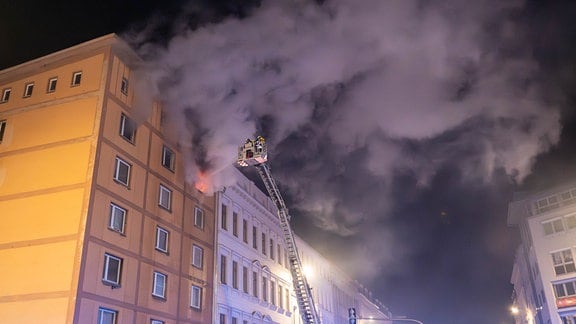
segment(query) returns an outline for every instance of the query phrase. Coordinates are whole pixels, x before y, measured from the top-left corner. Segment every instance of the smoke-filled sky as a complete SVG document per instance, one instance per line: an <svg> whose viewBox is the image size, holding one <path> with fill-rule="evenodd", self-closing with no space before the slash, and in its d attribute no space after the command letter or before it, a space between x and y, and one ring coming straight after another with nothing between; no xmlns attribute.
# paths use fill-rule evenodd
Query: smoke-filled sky
<svg viewBox="0 0 576 324"><path fill-rule="evenodd" d="M104 1L88 5L64 0L46 3L37 0L37 11L27 2L6 1L0 7L0 69L115 31L132 44L148 63L141 69L150 75L151 92L167 107L175 134L187 150L187 176L193 182L199 172L212 175L216 189L227 183L217 172L234 161L238 144L257 133L267 137L272 170L286 196L297 233L341 267L366 284L397 315L407 315L429 323L511 323L511 317L507 314L512 288L509 282L518 233L506 226L507 205L514 191L536 189L575 176L573 151L575 119L572 112L575 71L576 6L567 1L359 0L190 1L172 0L160 5L150 1Z"/></svg>

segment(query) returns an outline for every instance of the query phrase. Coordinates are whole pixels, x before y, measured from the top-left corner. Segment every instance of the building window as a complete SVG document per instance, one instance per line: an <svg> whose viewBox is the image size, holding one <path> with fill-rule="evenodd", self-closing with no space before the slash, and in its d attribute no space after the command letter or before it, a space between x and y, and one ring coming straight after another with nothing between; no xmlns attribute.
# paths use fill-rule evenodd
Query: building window
<svg viewBox="0 0 576 324"><path fill-rule="evenodd" d="M32 82L30 83L28 83L25 85L23 97L25 98L30 97L32 96L34 87L34 83Z"/></svg>
<svg viewBox="0 0 576 324"><path fill-rule="evenodd" d="M119 132L122 137L131 143L134 143L136 131L136 126L135 122L124 114L122 112L120 119L120 128Z"/></svg>
<svg viewBox="0 0 576 324"><path fill-rule="evenodd" d="M201 269L203 266L203 249L200 247L196 245L193 245L192 260L192 264L194 267L199 268Z"/></svg>
<svg viewBox="0 0 576 324"><path fill-rule="evenodd" d="M47 90L47 93L50 93L55 91L56 90L57 82L57 78L55 77L48 80Z"/></svg>
<svg viewBox="0 0 576 324"><path fill-rule="evenodd" d="M6 120L0 120L0 144L3 140L5 131L7 122Z"/></svg>
<svg viewBox="0 0 576 324"><path fill-rule="evenodd" d="M219 315L219 324L227 324L226 321L226 315L221 313Z"/></svg>
<svg viewBox="0 0 576 324"><path fill-rule="evenodd" d="M257 230L256 226L253 226L252 231L252 245L254 249L257 249Z"/></svg>
<svg viewBox="0 0 576 324"><path fill-rule="evenodd" d="M71 86L76 86L80 85L82 76L82 72L80 71L76 72L74 72L72 76Z"/></svg>
<svg viewBox="0 0 576 324"><path fill-rule="evenodd" d="M202 209L198 207L195 207L194 216L194 226L198 228L203 229L204 227L204 213Z"/></svg>
<svg viewBox="0 0 576 324"><path fill-rule="evenodd" d="M227 230L227 206L223 204L221 206L221 228L225 230Z"/></svg>
<svg viewBox="0 0 576 324"><path fill-rule="evenodd" d="M278 264L281 264L282 263L281 260L282 259L281 254L281 247L279 243L277 246L277 258Z"/></svg>
<svg viewBox="0 0 576 324"><path fill-rule="evenodd" d="M2 90L2 96L0 100L0 103L3 103L8 101L10 97L11 92L11 88L7 88Z"/></svg>
<svg viewBox="0 0 576 324"><path fill-rule="evenodd" d="M560 218L545 222L542 223L544 230L545 235L550 235L556 233L558 233L564 231L564 227L561 218Z"/></svg>
<svg viewBox="0 0 576 324"><path fill-rule="evenodd" d="M160 320L155 319L151 319L151 320L150 324L165 324L165 322Z"/></svg>
<svg viewBox="0 0 576 324"><path fill-rule="evenodd" d="M271 237L269 241L270 245L269 249L270 253L270 257L273 261L274 259L274 242L272 238Z"/></svg>
<svg viewBox="0 0 576 324"><path fill-rule="evenodd" d="M232 286L234 289L238 289L238 265L237 261L233 261L232 264Z"/></svg>
<svg viewBox="0 0 576 324"><path fill-rule="evenodd" d="M121 85L120 89L123 94L126 95L128 94L128 79L126 77L122 77L121 84Z"/></svg>
<svg viewBox="0 0 576 324"><path fill-rule="evenodd" d="M168 253L169 232L161 227L157 227L156 230L156 238L155 249L162 252L167 253Z"/></svg>
<svg viewBox="0 0 576 324"><path fill-rule="evenodd" d="M279 283L278 288L278 306L281 308L283 308L283 288Z"/></svg>
<svg viewBox="0 0 576 324"><path fill-rule="evenodd" d="M127 213L126 209L123 208L115 204L111 203L110 206L109 229L120 233L124 233L126 213Z"/></svg>
<svg viewBox="0 0 576 324"><path fill-rule="evenodd" d="M237 324L237 318L236 317L232 317L232 323L230 324Z"/></svg>
<svg viewBox="0 0 576 324"><path fill-rule="evenodd" d="M244 293L248 293L248 268L245 266L243 266L242 274L243 286L243 291Z"/></svg>
<svg viewBox="0 0 576 324"><path fill-rule="evenodd" d="M284 309L289 310L290 308L290 292L288 288L286 288L285 291L285 298L286 308Z"/></svg>
<svg viewBox="0 0 576 324"><path fill-rule="evenodd" d="M226 256L222 255L221 254L220 263L220 282L223 284L227 284L227 280L226 267L227 260Z"/></svg>
<svg viewBox="0 0 576 324"><path fill-rule="evenodd" d="M569 229L573 229L576 228L576 215L572 214L574 215L571 215L565 216L566 227Z"/></svg>
<svg viewBox="0 0 576 324"><path fill-rule="evenodd" d="M118 311L100 307L98 311L98 324L115 324L117 323Z"/></svg>
<svg viewBox="0 0 576 324"><path fill-rule="evenodd" d="M103 277L102 279L105 284L113 285L111 286L116 287L120 285L121 272L122 268L122 259L111 254L105 253L104 256L104 262Z"/></svg>
<svg viewBox="0 0 576 324"><path fill-rule="evenodd" d="M569 281L571 282L566 282L553 285L556 297L559 298L576 295L576 281Z"/></svg>
<svg viewBox="0 0 576 324"><path fill-rule="evenodd" d="M175 163L175 156L174 152L165 146L163 146L162 155L162 165L166 168L172 171L174 171Z"/></svg>
<svg viewBox="0 0 576 324"><path fill-rule="evenodd" d="M270 298L271 304L276 305L276 296L275 283L272 281L270 281Z"/></svg>
<svg viewBox="0 0 576 324"><path fill-rule="evenodd" d="M266 252L266 235L267 234L263 233L261 235L262 243L261 241L262 245L262 254L264 255L268 254Z"/></svg>
<svg viewBox="0 0 576 324"><path fill-rule="evenodd" d="M268 290L267 279L268 278L264 277L262 279L262 297L265 302L269 301L268 300Z"/></svg>
<svg viewBox="0 0 576 324"><path fill-rule="evenodd" d="M118 157L116 157L115 168L114 180L126 186L129 186L130 174L131 165Z"/></svg>
<svg viewBox="0 0 576 324"><path fill-rule="evenodd" d="M172 191L166 187L162 185L160 185L159 194L159 205L165 209L169 211L171 210L171 201Z"/></svg>
<svg viewBox="0 0 576 324"><path fill-rule="evenodd" d="M255 271L253 271L252 274L252 289L253 295L254 297L258 297L258 288L259 290L258 281L258 273Z"/></svg>
<svg viewBox="0 0 576 324"><path fill-rule="evenodd" d="M552 253L552 258L556 275L559 275L569 273L576 272L576 268L574 262L571 250L567 249L559 252Z"/></svg>
<svg viewBox="0 0 576 324"><path fill-rule="evenodd" d="M244 243L248 243L248 227L247 220L244 219L242 220L243 224L243 241Z"/></svg>
<svg viewBox="0 0 576 324"><path fill-rule="evenodd" d="M152 296L160 298L165 299L166 293L166 291L167 275L154 271L153 276L153 285Z"/></svg>
<svg viewBox="0 0 576 324"><path fill-rule="evenodd" d="M237 237L238 237L238 214L235 212L232 213L233 219L232 218L233 224L233 235Z"/></svg>
<svg viewBox="0 0 576 324"><path fill-rule="evenodd" d="M192 285L191 292L191 302L190 306L193 308L200 310L201 309L202 295L202 288L194 285Z"/></svg>

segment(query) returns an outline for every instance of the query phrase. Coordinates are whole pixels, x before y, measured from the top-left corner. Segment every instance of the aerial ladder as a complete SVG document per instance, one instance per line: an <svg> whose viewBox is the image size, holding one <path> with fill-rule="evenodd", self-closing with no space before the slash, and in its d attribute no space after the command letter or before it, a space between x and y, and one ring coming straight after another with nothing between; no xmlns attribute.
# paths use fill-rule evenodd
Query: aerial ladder
<svg viewBox="0 0 576 324"><path fill-rule="evenodd" d="M297 249L293 233L289 223L290 218L288 210L267 164L267 149L265 141L262 136L258 136L255 140L247 139L243 146L239 147L237 164L244 167L254 166L257 170L271 198L276 205L283 235L287 250L293 282L294 289L296 294L297 302L302 319L304 324L321 324L320 319L316 310L310 287L303 273L303 267Z"/></svg>

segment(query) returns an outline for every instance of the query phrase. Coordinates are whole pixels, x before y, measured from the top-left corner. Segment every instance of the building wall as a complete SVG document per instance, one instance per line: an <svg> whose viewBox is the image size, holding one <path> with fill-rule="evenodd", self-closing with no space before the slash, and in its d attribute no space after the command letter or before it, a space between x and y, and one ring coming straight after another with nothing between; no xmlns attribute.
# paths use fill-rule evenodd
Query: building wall
<svg viewBox="0 0 576 324"><path fill-rule="evenodd" d="M282 232L275 205L256 185L234 168L229 168L225 178L236 180L236 184L225 188L217 193L217 270L215 274L216 290L216 299L214 323L222 324L249 323L302 323L293 288ZM390 315L378 301L365 295L369 292L332 264L317 251L300 238L295 237L304 272L312 291L317 311L324 324L340 324L349 323L348 308L356 308L359 313L376 318L390 318ZM242 272L243 265L247 267L250 273L257 272L257 297L253 292L253 280L249 277L245 293ZM244 240L243 221L247 221L247 240ZM234 279L234 262L238 264L237 283ZM264 279L266 283L267 298L263 297ZM234 230L234 213L237 217L237 231ZM253 244L254 227L256 231L256 245ZM267 238L262 241L262 234ZM273 289L275 297L271 298Z"/></svg>
<svg viewBox="0 0 576 324"><path fill-rule="evenodd" d="M218 192L216 209L217 219L217 252L216 256L217 270L215 274L216 290L216 302L214 310L214 323L294 323L293 308L296 304L292 291L292 282L286 259L286 249L282 240L280 224L277 218L274 205L255 185L237 170L232 167L224 171L229 173L227 177L235 179L238 183ZM245 267L247 271L246 284L243 272ZM246 221L246 233L244 233L244 221ZM237 268L234 272L234 262ZM256 282L253 280L256 273Z"/></svg>
<svg viewBox="0 0 576 324"><path fill-rule="evenodd" d="M526 293L532 290L530 298L524 298L532 301L533 305L528 305L526 309L520 309L520 316L526 315L526 322L559 323L573 323L576 319L576 289L572 290L572 287L576 288L576 268L574 264L574 257L576 253L576 186L572 185L567 185L537 193L511 203L509 215L509 223L517 225L521 228L523 250L526 256L522 262L516 262L515 266L520 268L518 276L523 278L514 279L516 294L522 292ZM565 251L566 255L562 262L555 264L553 254ZM559 285L568 284L572 286L560 296L557 290ZM565 270L554 270L559 267Z"/></svg>
<svg viewBox="0 0 576 324"><path fill-rule="evenodd" d="M0 266L4 275L0 280L0 317L4 323L97 323L101 309L116 312L117 323L146 323L153 319L169 323L206 323L212 321L214 246L214 197L208 197L186 182L183 155L178 144L165 136L161 107L138 94L139 74L132 70L140 61L129 47L112 34L0 72L0 96L6 88L12 89L9 100L0 104L0 121L6 125L0 144L0 237ZM164 297L153 296L154 273L166 276ZM117 179L117 158L129 166L127 185ZM126 120L133 122L136 130L132 140L121 135L121 123ZM203 266L192 266L192 245L203 248ZM170 192L169 206L160 207L160 185ZM159 229L167 235L167 250L163 251L157 247ZM201 301L200 306L191 304L193 286L200 289ZM46 94L48 78L58 77L56 91ZM23 99L25 84L35 82L32 96ZM123 222L113 222L113 211L123 210ZM72 85L73 74L82 71L80 85ZM110 273L119 274L119 282L110 282ZM163 161L164 147L171 152L170 159ZM114 262L122 265L117 269Z"/></svg>
<svg viewBox="0 0 576 324"><path fill-rule="evenodd" d="M77 57L73 60L49 58L39 60L14 68L0 71L0 92L11 88L10 99L0 104L0 121L5 121L5 129L0 144L0 216L2 224L0 228L0 268L3 274L0 278L0 317L4 323L63 323L71 321L77 286L79 266L78 260L82 253L83 227L86 220L99 122L101 102L102 75L105 62L105 55L103 49ZM48 78L58 77L55 91L47 92ZM80 71L82 75L81 84L71 85L72 74ZM24 97L24 86L31 83L35 85L30 96Z"/></svg>

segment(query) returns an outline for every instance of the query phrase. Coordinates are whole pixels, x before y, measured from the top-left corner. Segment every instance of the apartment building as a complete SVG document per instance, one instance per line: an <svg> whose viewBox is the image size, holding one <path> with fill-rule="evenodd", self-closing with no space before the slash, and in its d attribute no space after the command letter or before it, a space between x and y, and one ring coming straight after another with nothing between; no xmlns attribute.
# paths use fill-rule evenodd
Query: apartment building
<svg viewBox="0 0 576 324"><path fill-rule="evenodd" d="M161 107L153 102L143 103L136 88L140 59L122 40L112 34L0 71L0 223L0 316L2 323L151 323L208 323L212 321L214 246L214 198L205 196L185 181L183 154L178 144L165 136Z"/></svg>
<svg viewBox="0 0 576 324"><path fill-rule="evenodd" d="M576 267L574 261L574 256L576 252L576 184L572 183L541 192L526 194L517 194L513 201L509 204L508 219L508 224L519 228L521 236L521 244L517 251L511 281L514 286L514 300L513 311L516 323L535 323L572 324L576 323Z"/></svg>
<svg viewBox="0 0 576 324"><path fill-rule="evenodd" d="M216 193L216 202L217 228L215 289L214 324L224 324L282 323L291 324L302 323L293 287L287 252L276 207L271 199L253 182L236 169L232 167L225 170L227 179L234 179L235 184L222 189ZM324 324L340 324L349 323L348 308L354 308L362 316L377 318L391 318L390 314L380 302L370 296L368 291L332 264L303 240L297 237L296 242L303 265L303 269L311 288L317 311Z"/></svg>

